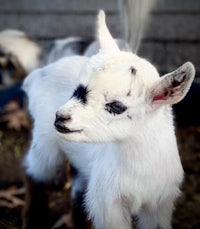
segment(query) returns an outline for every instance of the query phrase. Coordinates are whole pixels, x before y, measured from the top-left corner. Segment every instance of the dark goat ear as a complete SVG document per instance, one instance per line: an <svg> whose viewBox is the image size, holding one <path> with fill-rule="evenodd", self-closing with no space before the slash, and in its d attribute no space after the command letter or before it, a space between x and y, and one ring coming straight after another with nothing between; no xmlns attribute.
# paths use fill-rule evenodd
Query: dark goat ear
<svg viewBox="0 0 200 229"><path fill-rule="evenodd" d="M176 70L163 76L152 86L148 92L148 97L149 97L152 104L175 104L182 100L184 98L188 91L194 79L195 73L195 69L192 63L188 62L187 62Z"/></svg>

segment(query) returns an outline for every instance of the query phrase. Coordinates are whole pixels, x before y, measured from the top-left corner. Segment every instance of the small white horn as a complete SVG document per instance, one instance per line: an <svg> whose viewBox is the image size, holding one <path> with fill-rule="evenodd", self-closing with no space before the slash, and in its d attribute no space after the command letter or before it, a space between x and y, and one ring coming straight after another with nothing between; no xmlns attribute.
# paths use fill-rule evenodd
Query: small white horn
<svg viewBox="0 0 200 229"><path fill-rule="evenodd" d="M109 31L106 24L106 18L105 14L103 10L100 10L97 19L97 39L99 40L100 48L104 50L117 51L119 51L119 49L115 41Z"/></svg>

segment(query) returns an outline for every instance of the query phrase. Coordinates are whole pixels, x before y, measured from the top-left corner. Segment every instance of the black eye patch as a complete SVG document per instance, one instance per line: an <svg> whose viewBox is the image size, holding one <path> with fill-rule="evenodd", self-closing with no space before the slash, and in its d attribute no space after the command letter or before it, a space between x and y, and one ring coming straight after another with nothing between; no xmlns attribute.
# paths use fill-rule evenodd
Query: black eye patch
<svg viewBox="0 0 200 229"><path fill-rule="evenodd" d="M119 101L114 101L110 103L107 103L105 106L105 110L112 114L120 114L126 111L127 109L127 107Z"/></svg>
<svg viewBox="0 0 200 229"><path fill-rule="evenodd" d="M84 104L88 103L87 102L87 96L89 91L88 91L87 87L83 86L84 85L79 85L75 90L72 96L73 97L74 97L79 100Z"/></svg>

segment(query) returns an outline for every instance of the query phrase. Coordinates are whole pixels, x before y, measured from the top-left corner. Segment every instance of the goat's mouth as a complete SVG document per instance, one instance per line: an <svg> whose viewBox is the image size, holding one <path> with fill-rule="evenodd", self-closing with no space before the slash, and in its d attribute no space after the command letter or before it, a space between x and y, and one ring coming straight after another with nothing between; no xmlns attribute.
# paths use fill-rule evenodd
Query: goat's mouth
<svg viewBox="0 0 200 229"><path fill-rule="evenodd" d="M84 130L81 129L79 130L73 130L68 128L63 125L59 124L55 122L55 125L54 123L56 130L60 133L66 134L75 133L80 133Z"/></svg>

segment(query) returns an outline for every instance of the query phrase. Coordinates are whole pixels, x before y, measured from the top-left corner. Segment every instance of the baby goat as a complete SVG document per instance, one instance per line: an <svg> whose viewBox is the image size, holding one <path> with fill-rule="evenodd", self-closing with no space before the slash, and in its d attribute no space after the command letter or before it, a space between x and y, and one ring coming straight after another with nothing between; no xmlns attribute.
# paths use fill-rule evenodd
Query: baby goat
<svg viewBox="0 0 200 229"><path fill-rule="evenodd" d="M86 187L85 198L85 208L96 229L131 229L131 216L136 215L138 219L138 229L171 229L171 218L175 200L180 194L179 188L183 179L183 171L179 157L174 129L171 105L179 102L187 93L194 78L195 72L193 65L189 61L176 70L160 78L158 73L154 66L147 61L130 52L120 51L107 28L105 21L105 15L102 10L98 16L97 37L100 44L100 52L90 58L78 56L64 58L55 63L35 71L28 76L24 83L24 88L29 98L29 109L34 121L33 137L31 146L24 162L26 169L26 174L35 182L47 182L56 179L58 173L63 167L66 156L80 173L79 182L75 182L75 190L83 191Z"/></svg>

